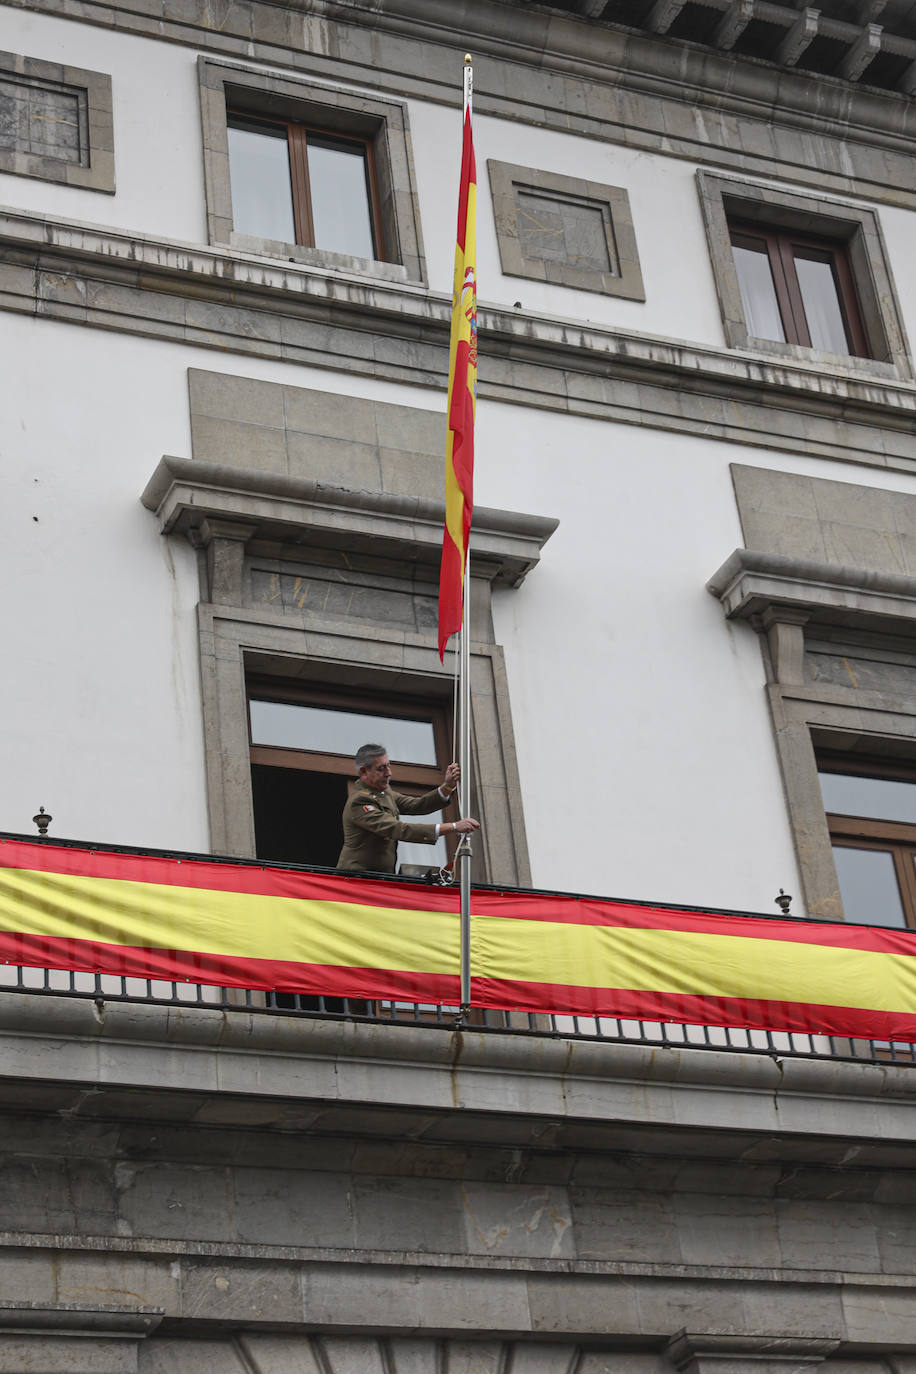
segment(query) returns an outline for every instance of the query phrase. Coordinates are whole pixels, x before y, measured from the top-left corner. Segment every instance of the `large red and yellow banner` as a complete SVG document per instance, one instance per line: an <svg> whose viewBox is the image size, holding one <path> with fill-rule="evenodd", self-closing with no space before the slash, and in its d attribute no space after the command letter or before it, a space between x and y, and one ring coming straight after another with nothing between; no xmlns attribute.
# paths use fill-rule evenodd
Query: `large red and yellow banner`
<svg viewBox="0 0 916 1374"><path fill-rule="evenodd" d="M438 644L441 661L450 636L461 629L463 615L464 581L473 505L474 426L476 399L477 357L476 210L477 185L470 100L466 99L465 106L453 288L447 414L445 477L445 522L440 574Z"/></svg>
<svg viewBox="0 0 916 1374"><path fill-rule="evenodd" d="M304 993L457 1005L460 999L458 891L415 884L233 863L93 850L6 838L0 841L0 959L11 964ZM487 889L471 893L471 999L474 1006L900 1040L916 1042L916 931L690 910L541 893L499 892Z"/></svg>

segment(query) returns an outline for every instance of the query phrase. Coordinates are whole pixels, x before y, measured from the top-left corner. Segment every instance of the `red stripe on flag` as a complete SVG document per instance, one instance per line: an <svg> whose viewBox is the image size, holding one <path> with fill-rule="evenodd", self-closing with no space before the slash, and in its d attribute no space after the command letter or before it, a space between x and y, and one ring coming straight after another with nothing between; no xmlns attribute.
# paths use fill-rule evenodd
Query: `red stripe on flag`
<svg viewBox="0 0 916 1374"><path fill-rule="evenodd" d="M476 162L474 154L470 106L464 115L450 342L446 452L445 513L439 594L438 647L441 661L450 636L461 630L464 608L464 582L473 506L474 415L477 359L477 314L475 209L471 198L471 185L476 186Z"/></svg>
<svg viewBox="0 0 916 1374"><path fill-rule="evenodd" d="M322 874L249 865L61 847L35 842L0 841L0 882L3 868L146 883L262 896L354 904L399 909L457 912L460 903L457 890L338 874Z"/></svg>
<svg viewBox="0 0 916 1374"><path fill-rule="evenodd" d="M916 1016L902 1012L813 1004L604 988L590 988L476 977L471 982L471 1001L474 1006L523 1011L694 1025L796 1032L818 1035L837 1035L857 1038L916 1041Z"/></svg>
<svg viewBox="0 0 916 1374"><path fill-rule="evenodd" d="M261 990L281 990L311 994L457 1005L460 1000L460 978L456 976L422 972L323 965L175 950L126 946L84 939L43 937L0 932L0 962L19 966Z"/></svg>
<svg viewBox="0 0 916 1374"><path fill-rule="evenodd" d="M441 662L449 638L460 631L463 614L462 577L465 564L464 553L457 548L447 528L444 532L441 561L438 608L438 649Z"/></svg>
<svg viewBox="0 0 916 1374"><path fill-rule="evenodd" d="M471 361L469 345L464 339L457 344L455 368L456 382L451 401L448 423L455 436L452 457L452 464L464 501L464 555L467 550L467 538L470 527L473 496L473 440L474 414L473 397L467 385L467 378Z"/></svg>
<svg viewBox="0 0 916 1374"><path fill-rule="evenodd" d="M476 184L476 162L473 143L471 112L469 108L465 110L462 135L462 153L459 189L458 221L456 239L459 247L463 253L466 247L469 187L472 182Z"/></svg>

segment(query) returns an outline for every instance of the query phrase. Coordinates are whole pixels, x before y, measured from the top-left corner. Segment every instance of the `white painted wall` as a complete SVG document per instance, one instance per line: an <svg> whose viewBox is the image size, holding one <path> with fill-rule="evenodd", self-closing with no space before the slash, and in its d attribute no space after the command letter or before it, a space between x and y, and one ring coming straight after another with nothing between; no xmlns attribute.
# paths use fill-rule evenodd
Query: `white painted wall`
<svg viewBox="0 0 916 1374"><path fill-rule="evenodd" d="M249 360L4 313L0 335L0 373L4 380L4 404L0 409L0 468L4 475L0 528L4 573L4 670L0 675L3 786L0 790L0 829L31 833L31 818L41 804L54 815L55 836L204 851L208 845L196 620L199 596L196 559L184 538L162 538L155 517L140 505L140 495L163 453L191 456L186 369L195 367L411 403L411 390L298 367Z"/></svg>
<svg viewBox="0 0 916 1374"><path fill-rule="evenodd" d="M526 312L551 314L711 344L725 343L695 181L696 165L620 146L475 114L474 132L478 179L478 288L481 303L512 307L518 300ZM623 300L502 275L486 163L490 159L593 180L628 190L646 296L645 302ZM430 281L435 290L450 291L452 281L461 123L460 112L411 102L411 126ZM677 224L677 251L672 251L672 224Z"/></svg>
<svg viewBox="0 0 916 1374"><path fill-rule="evenodd" d="M4 49L33 58L86 68L111 75L114 126L116 195L0 173L0 205L31 210L71 220L195 242L206 242L206 219L203 180L202 143L195 52L178 46L17 9L1 8Z"/></svg>
<svg viewBox="0 0 916 1374"><path fill-rule="evenodd" d="M734 549L743 545L729 468L733 462L913 493L916 479L757 449L543 414L520 430L517 412L484 402L480 405L476 498L485 505L512 506L560 518L540 564L518 592L498 592L493 606L497 637L505 646L534 885L634 898L768 911L779 888L801 892L764 688L765 678L757 636L745 623L728 623L704 584Z"/></svg>

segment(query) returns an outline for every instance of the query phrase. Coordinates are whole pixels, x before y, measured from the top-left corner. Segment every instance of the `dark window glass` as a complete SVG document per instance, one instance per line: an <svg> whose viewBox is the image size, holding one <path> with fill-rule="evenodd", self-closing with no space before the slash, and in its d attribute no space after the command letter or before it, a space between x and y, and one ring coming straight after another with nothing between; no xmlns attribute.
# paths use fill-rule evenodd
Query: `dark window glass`
<svg viewBox="0 0 916 1374"><path fill-rule="evenodd" d="M916 781L843 773L823 772L819 775L826 812L906 823L916 825Z"/></svg>
<svg viewBox="0 0 916 1374"><path fill-rule="evenodd" d="M385 254L371 140L341 137L292 121L258 119L231 112L228 133L234 229L240 233L283 242L293 242L359 258L380 260Z"/></svg>
<svg viewBox="0 0 916 1374"><path fill-rule="evenodd" d="M786 337L782 322L774 281L765 242L742 238L741 242L733 241L733 252L748 332L752 337L785 341Z"/></svg>
<svg viewBox="0 0 916 1374"><path fill-rule="evenodd" d="M840 354L868 356L868 348L846 249L842 243L812 240L787 232L762 227L731 224L730 229L732 252L749 336L787 342Z"/></svg>
<svg viewBox="0 0 916 1374"><path fill-rule="evenodd" d="M346 141L331 141L310 135L307 142L309 175L315 246L329 250L363 258L373 258L375 254L370 207L371 203L365 145Z"/></svg>
<svg viewBox="0 0 916 1374"><path fill-rule="evenodd" d="M385 743L391 760L437 766L433 721L399 716L388 716L367 712L260 699L252 696L249 703L252 744L345 755L348 760L368 741Z"/></svg>
<svg viewBox="0 0 916 1374"><path fill-rule="evenodd" d="M845 919L859 923L895 926L916 926L916 772L889 761L850 760L839 756L821 755L819 776Z"/></svg>
<svg viewBox="0 0 916 1374"><path fill-rule="evenodd" d="M849 349L832 254L814 249L796 247L792 256L801 294L812 347L845 354Z"/></svg>
<svg viewBox="0 0 916 1374"><path fill-rule="evenodd" d="M854 923L905 926L906 922L892 853L882 850L863 849L834 845L833 850L845 918Z"/></svg>
<svg viewBox="0 0 916 1374"><path fill-rule="evenodd" d="M292 243L296 239L287 135L284 127L240 121L229 125L228 136L234 226L237 232L258 237Z"/></svg>

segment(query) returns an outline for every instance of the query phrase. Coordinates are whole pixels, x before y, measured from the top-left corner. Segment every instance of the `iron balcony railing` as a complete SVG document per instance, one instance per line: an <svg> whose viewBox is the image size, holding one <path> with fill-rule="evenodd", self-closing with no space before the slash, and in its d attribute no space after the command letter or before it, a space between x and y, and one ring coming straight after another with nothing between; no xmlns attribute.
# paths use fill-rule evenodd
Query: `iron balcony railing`
<svg viewBox="0 0 916 1374"><path fill-rule="evenodd" d="M442 1033L466 1028L488 1034L534 1035L659 1047L812 1059L845 1060L882 1064L916 1065L916 1047L908 1042L876 1041L829 1035L656 1022L611 1017L537 1013L481 1008L461 1016L459 1007L440 1004L316 996L282 991L264 992L164 980L0 963L0 992L91 999L101 1004L123 1002L210 1009L222 1012L416 1025ZM296 870L311 873L334 872L327 868L154 849L54 840L53 845L106 852ZM426 879L372 874L373 880L407 882L426 886ZM35 837L0 831L0 838L35 843ZM580 895L517 888L543 895ZM700 910L666 903L667 909ZM507 891L504 885L491 890Z"/></svg>

